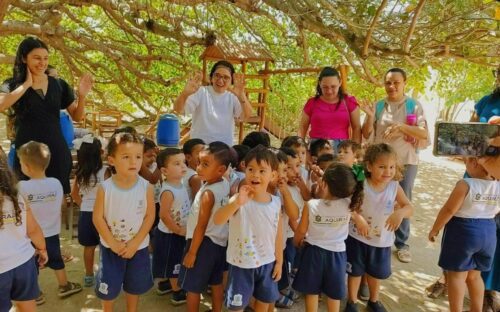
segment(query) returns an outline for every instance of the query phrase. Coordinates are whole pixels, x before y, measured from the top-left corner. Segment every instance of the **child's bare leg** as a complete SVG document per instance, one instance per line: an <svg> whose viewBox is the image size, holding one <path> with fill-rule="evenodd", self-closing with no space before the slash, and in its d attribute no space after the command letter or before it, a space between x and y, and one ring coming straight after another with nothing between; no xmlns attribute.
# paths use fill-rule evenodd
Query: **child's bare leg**
<svg viewBox="0 0 500 312"><path fill-rule="evenodd" d="M125 293L126 295L126 311L129 312L136 312L138 309L139 295L132 295L134 294Z"/></svg>
<svg viewBox="0 0 500 312"><path fill-rule="evenodd" d="M318 309L318 295L307 294L305 297L305 308L306 312L316 312Z"/></svg>
<svg viewBox="0 0 500 312"><path fill-rule="evenodd" d="M367 274L367 281L369 289L370 294L370 298L368 299L372 302L375 302L379 300L379 294L380 284L380 280L373 277Z"/></svg>
<svg viewBox="0 0 500 312"><path fill-rule="evenodd" d="M357 302L357 296L360 285L361 280L362 276L353 276L349 275L348 278L348 300L351 302Z"/></svg>
<svg viewBox="0 0 500 312"><path fill-rule="evenodd" d="M67 276L64 268L59 270L54 270L59 286L66 286L68 281L67 280Z"/></svg>
<svg viewBox="0 0 500 312"><path fill-rule="evenodd" d="M468 272L466 280L467 285L470 297L470 312L481 312L483 304L484 296L484 284L483 280L481 276L481 272L476 270L472 270Z"/></svg>
<svg viewBox="0 0 500 312"><path fill-rule="evenodd" d="M268 307L268 310L266 311L270 312L274 312L275 307L275 303L273 302L274 303L270 303Z"/></svg>
<svg viewBox="0 0 500 312"><path fill-rule="evenodd" d="M86 276L93 276L94 274L93 270L95 250L96 246L85 246L84 249L84 260L85 272Z"/></svg>
<svg viewBox="0 0 500 312"><path fill-rule="evenodd" d="M466 280L468 272L463 272L447 271L448 287L448 298L449 302L450 312L462 312L463 308L463 301L465 293L466 285Z"/></svg>
<svg viewBox="0 0 500 312"><path fill-rule="evenodd" d="M169 278L170 283L173 291L177 292L178 291L181 289L178 285L178 278Z"/></svg>
<svg viewBox="0 0 500 312"><path fill-rule="evenodd" d="M113 312L114 300L102 300L103 312Z"/></svg>
<svg viewBox="0 0 500 312"><path fill-rule="evenodd" d="M332 298L327 298L327 304L328 312L339 312L340 310L340 300L330 299Z"/></svg>
<svg viewBox="0 0 500 312"><path fill-rule="evenodd" d="M201 298L201 296L199 293L187 292L187 311L190 312L198 312Z"/></svg>
<svg viewBox="0 0 500 312"><path fill-rule="evenodd" d="M17 312L35 312L36 310L36 304L35 300L31 300L27 301L16 301L15 304Z"/></svg>
<svg viewBox="0 0 500 312"><path fill-rule="evenodd" d="M254 307L254 311L257 312L267 312L269 305L269 303L267 303L257 300L255 300Z"/></svg>
<svg viewBox="0 0 500 312"><path fill-rule="evenodd" d="M223 284L218 284L220 285L213 285L211 286L212 292L212 312L221 312L222 310L223 301L224 289Z"/></svg>

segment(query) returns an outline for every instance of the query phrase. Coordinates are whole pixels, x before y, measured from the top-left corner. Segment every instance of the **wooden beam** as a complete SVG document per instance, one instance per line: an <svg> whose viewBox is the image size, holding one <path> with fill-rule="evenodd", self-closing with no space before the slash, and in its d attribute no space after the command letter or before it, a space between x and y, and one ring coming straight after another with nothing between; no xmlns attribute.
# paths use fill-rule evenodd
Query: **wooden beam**
<svg viewBox="0 0 500 312"><path fill-rule="evenodd" d="M15 56L13 56L2 54L0 52L0 64L14 64L15 58Z"/></svg>
<svg viewBox="0 0 500 312"><path fill-rule="evenodd" d="M6 14L7 10L9 6L13 1L14 0L3 0L1 1L0 2L0 24L2 23Z"/></svg>

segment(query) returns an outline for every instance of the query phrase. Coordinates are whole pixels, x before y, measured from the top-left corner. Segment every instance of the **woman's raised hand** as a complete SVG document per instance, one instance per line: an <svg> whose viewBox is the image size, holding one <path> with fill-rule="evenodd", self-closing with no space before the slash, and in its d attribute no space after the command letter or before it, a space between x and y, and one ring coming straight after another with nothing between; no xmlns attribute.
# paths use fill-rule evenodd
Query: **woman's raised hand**
<svg viewBox="0 0 500 312"><path fill-rule="evenodd" d="M89 73L85 73L80 79L79 83L78 92L79 96L86 97L86 96L90 91L92 88L94 83L93 76Z"/></svg>
<svg viewBox="0 0 500 312"><path fill-rule="evenodd" d="M239 98L241 98L245 95L245 91L246 83L244 74L240 73L235 73L233 76L233 87L231 91Z"/></svg>
<svg viewBox="0 0 500 312"><path fill-rule="evenodd" d="M369 116L372 117L374 116L375 112L374 106L369 100L365 99L362 99L358 101L358 102L360 109Z"/></svg>
<svg viewBox="0 0 500 312"><path fill-rule="evenodd" d="M196 93L200 87L202 83L202 74L200 71L196 71L192 77L188 79L188 80L184 88L184 92L188 95L190 95Z"/></svg>

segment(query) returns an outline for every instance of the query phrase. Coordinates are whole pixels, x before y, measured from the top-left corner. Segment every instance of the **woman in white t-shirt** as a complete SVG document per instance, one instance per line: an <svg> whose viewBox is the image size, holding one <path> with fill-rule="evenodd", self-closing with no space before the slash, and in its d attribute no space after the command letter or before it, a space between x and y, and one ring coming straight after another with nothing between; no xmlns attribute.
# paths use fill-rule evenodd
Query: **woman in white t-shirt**
<svg viewBox="0 0 500 312"><path fill-rule="evenodd" d="M174 104L174 111L181 113L192 114L191 138L200 138L207 144L216 141L224 142L230 146L233 145L234 125L234 119L239 118L243 120L250 116L252 109L250 104L245 94L245 80L243 74L236 74L233 65L226 61L218 61L212 68L210 72L210 85L201 87L202 75L199 71L187 82L183 91L176 100Z"/></svg>

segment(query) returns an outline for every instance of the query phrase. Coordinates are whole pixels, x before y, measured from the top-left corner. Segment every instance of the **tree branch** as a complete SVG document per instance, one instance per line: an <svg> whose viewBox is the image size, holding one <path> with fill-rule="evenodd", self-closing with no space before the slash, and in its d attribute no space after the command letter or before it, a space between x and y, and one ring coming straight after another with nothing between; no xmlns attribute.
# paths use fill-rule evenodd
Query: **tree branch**
<svg viewBox="0 0 500 312"><path fill-rule="evenodd" d="M383 0L381 4L379 6L373 18L365 38L365 41L361 55L363 58L367 58L368 54L368 49L371 39L371 37L377 23L377 21L382 11L385 7L387 3L387 0Z"/></svg>
<svg viewBox="0 0 500 312"><path fill-rule="evenodd" d="M411 38L413 35L416 25L419 16L426 1L427 0L420 0L415 10L413 18L409 28L408 31L405 41L404 40L403 50L405 53L409 53L409 49Z"/></svg>

